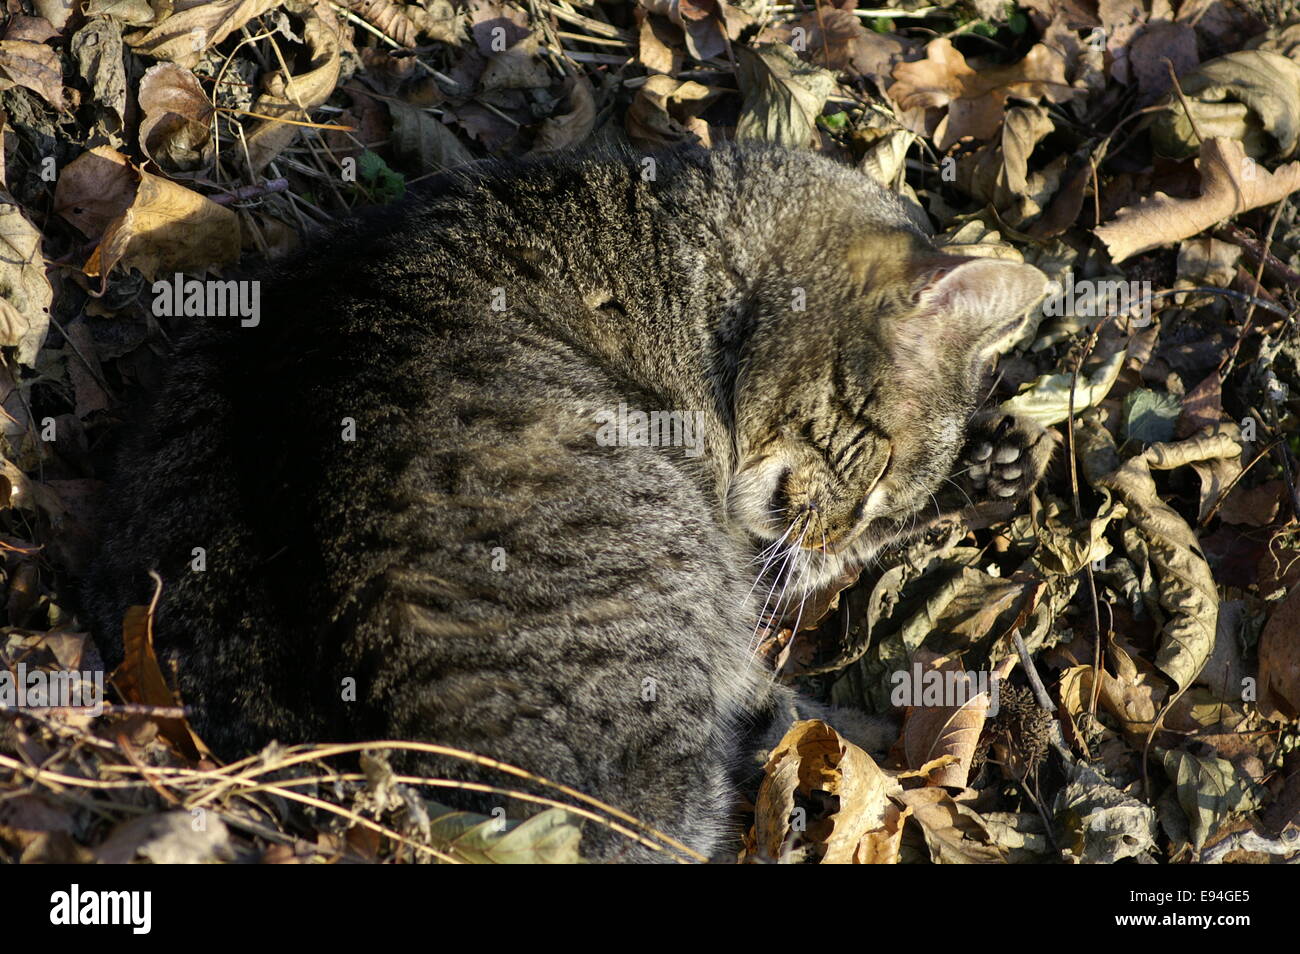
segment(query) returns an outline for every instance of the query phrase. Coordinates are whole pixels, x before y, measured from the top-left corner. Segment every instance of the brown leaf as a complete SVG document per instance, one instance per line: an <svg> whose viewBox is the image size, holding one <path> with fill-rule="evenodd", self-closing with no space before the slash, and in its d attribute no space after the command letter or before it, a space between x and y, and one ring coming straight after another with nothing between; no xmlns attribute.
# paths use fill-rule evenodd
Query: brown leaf
<svg viewBox="0 0 1300 954"><path fill-rule="evenodd" d="M345 7L389 37L402 47L413 48L417 45L417 27L407 14L405 7L395 4L389 0L341 0L340 5Z"/></svg>
<svg viewBox="0 0 1300 954"><path fill-rule="evenodd" d="M65 108L61 63L57 52L52 48L43 44L22 40L2 40L0 44L0 91L16 85L32 90L57 109Z"/></svg>
<svg viewBox="0 0 1300 954"><path fill-rule="evenodd" d="M639 146L648 149L685 142L699 141L708 146L710 137L707 123L697 117L716 94L707 87L692 81L680 81L668 76L650 76L638 91L625 116L625 125L629 138Z"/></svg>
<svg viewBox="0 0 1300 954"><path fill-rule="evenodd" d="M680 32L660 18L649 15L639 6L636 15L640 22L637 61L641 65L650 73L672 76L681 70L683 57L681 51L676 48L673 41L681 38Z"/></svg>
<svg viewBox="0 0 1300 954"><path fill-rule="evenodd" d="M1271 721L1292 721L1300 716L1300 637L1300 584L1296 584L1282 601L1275 606L1261 635L1259 646L1258 705L1260 713Z"/></svg>
<svg viewBox="0 0 1300 954"><path fill-rule="evenodd" d="M531 153L552 153L585 141L594 127L596 116L596 107L590 83L584 75L575 75L566 81L568 92L566 108L544 122L538 132Z"/></svg>
<svg viewBox="0 0 1300 954"><path fill-rule="evenodd" d="M123 661L109 677L110 682L126 701L149 706L168 708L178 707L179 702L166 682L156 656L153 644L153 606L132 606L127 609L123 622ZM156 717L155 721L161 734L174 744L186 757L194 761L212 754L193 731L185 719Z"/></svg>
<svg viewBox="0 0 1300 954"><path fill-rule="evenodd" d="M970 809L956 802L950 794L942 788L928 786L902 792L897 798L913 811L912 817L920 826L930 851L932 861L941 864L999 864L1005 862L1004 853L995 843L980 817Z"/></svg>
<svg viewBox="0 0 1300 954"><path fill-rule="evenodd" d="M281 5L282 0L210 0L189 5L181 10L169 14L150 29L125 36L127 43L136 51L160 60L167 60L192 69L196 66L206 50L218 44L251 20Z"/></svg>
<svg viewBox="0 0 1300 954"><path fill-rule="evenodd" d="M388 103L392 119L392 144L398 155L417 163L421 170L442 171L473 161L474 157L449 128L437 117L418 107L391 99Z"/></svg>
<svg viewBox="0 0 1300 954"><path fill-rule="evenodd" d="M1063 102L1078 93L1066 82L1063 56L1040 42L1017 64L976 71L969 66L964 56L944 37L928 43L925 60L898 64L893 71L894 82L886 93L903 109L948 107L948 114L935 131L936 146L941 152L968 136L980 141L989 141L1000 128L1007 99L1012 96L1036 102L1044 98L1051 102Z"/></svg>
<svg viewBox="0 0 1300 954"><path fill-rule="evenodd" d="M1190 237L1209 227L1243 212L1279 201L1300 188L1300 161L1287 164L1271 173L1247 157L1240 141L1216 138L1203 143L1200 156L1201 193L1197 198L1178 199L1161 192L1119 212L1115 218L1093 231L1106 245L1114 262L1119 262L1141 252Z"/></svg>
<svg viewBox="0 0 1300 954"><path fill-rule="evenodd" d="M816 119L836 85L832 72L804 63L787 45L771 44L752 49L738 46L734 51L737 59L737 80L744 99L735 134L737 140L753 140L776 143L795 148L806 147L812 138Z"/></svg>
<svg viewBox="0 0 1300 954"><path fill-rule="evenodd" d="M139 140L141 151L166 171L191 171L208 166L214 148L211 135L214 109L198 80L188 69L171 63L159 63L149 69L140 82L138 92L139 106L144 115L140 123Z"/></svg>
<svg viewBox="0 0 1300 954"><path fill-rule="evenodd" d="M136 192L138 177L129 160L111 147L100 146L76 158L61 171L55 187L54 210L90 240L100 239L109 225L129 208Z"/></svg>
<svg viewBox="0 0 1300 954"><path fill-rule="evenodd" d="M906 711L901 740L907 766L915 769L946 757L950 757L928 777L928 784L964 789L976 748L991 702L990 693L977 691L977 686L961 668L957 659L939 657L919 649L914 656L913 676L919 675L922 680L934 680L943 687L944 704L928 705L918 698ZM1000 671L996 678L1002 678L1006 673Z"/></svg>
<svg viewBox="0 0 1300 954"><path fill-rule="evenodd" d="M42 17L34 17L19 15L12 15L7 25L3 39L8 40L21 40L37 43L43 43L58 36L60 32Z"/></svg>
<svg viewBox="0 0 1300 954"><path fill-rule="evenodd" d="M915 42L892 33L880 33L866 28L859 17L850 9L820 7L800 19L797 25L806 31L809 58L812 62L836 71L845 71L874 79L881 88L887 85L893 66L904 58Z"/></svg>
<svg viewBox="0 0 1300 954"><path fill-rule="evenodd" d="M860 863L868 857L879 857L882 839L890 840L901 821L889 797L902 792L898 782L881 770L867 754L819 720L796 721L768 758L756 805L754 838L759 859L779 860L790 846L792 835L812 845L823 863ZM828 817L800 832L796 807L796 794L808 801L816 791L838 799L838 808Z"/></svg>
<svg viewBox="0 0 1300 954"><path fill-rule="evenodd" d="M120 26L112 18L98 17L87 21L72 38L70 48L77 61L80 74L92 94L92 101L101 113L99 124L114 143L119 143L127 108L127 86Z"/></svg>
<svg viewBox="0 0 1300 954"><path fill-rule="evenodd" d="M107 275L116 264L138 269L151 279L161 272L203 269L236 261L240 252L240 228L235 212L173 182L135 168L115 150L102 146L77 158L63 171L55 190L55 209L88 236L100 242L82 270L89 276Z"/></svg>

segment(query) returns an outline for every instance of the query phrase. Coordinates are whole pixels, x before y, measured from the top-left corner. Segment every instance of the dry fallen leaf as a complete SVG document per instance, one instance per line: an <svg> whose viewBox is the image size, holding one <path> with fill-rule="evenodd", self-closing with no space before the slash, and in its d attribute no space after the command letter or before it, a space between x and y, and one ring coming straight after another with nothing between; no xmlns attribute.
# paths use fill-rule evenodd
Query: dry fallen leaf
<svg viewBox="0 0 1300 954"><path fill-rule="evenodd" d="M1200 156L1201 193L1197 198L1178 199L1161 192L1119 212L1115 218L1095 229L1095 233L1105 244L1114 262L1118 262L1144 251L1185 239L1243 212L1280 201L1300 188L1300 161L1290 163L1271 173L1247 157L1241 143L1236 140L1213 138L1202 144Z"/></svg>
<svg viewBox="0 0 1300 954"><path fill-rule="evenodd" d="M32 365L45 339L49 323L53 291L46 274L40 232L26 218L8 193L0 191L0 345L17 347L17 359L23 364Z"/></svg>
<svg viewBox="0 0 1300 954"><path fill-rule="evenodd" d="M153 606L132 606L127 609L123 622L123 662L109 675L109 680L117 691L128 701L148 706L175 708L179 704L164 677L156 656L153 644ZM161 734L169 740L188 758L195 761L203 757L211 757L211 753L190 727L186 719L156 717L155 721Z"/></svg>
<svg viewBox="0 0 1300 954"><path fill-rule="evenodd" d="M1066 80L1064 60L1060 53L1042 44L1035 45L1021 62L1007 66L975 70L969 66L964 56L944 37L928 43L925 60L897 64L893 71L894 82L886 92L903 110L947 107L948 113L934 133L937 148L942 152L968 136L980 141L990 140L1001 126L1006 102L1011 97L1036 102L1044 98L1051 102L1063 102L1078 93Z"/></svg>
<svg viewBox="0 0 1300 954"><path fill-rule="evenodd" d="M82 271L91 276L107 275L116 264L138 269L151 279L160 273L201 269L237 261L240 253L240 228L236 213L178 184L136 168L111 147L99 147L71 162L61 175L55 191L55 209L98 244Z"/></svg>
<svg viewBox="0 0 1300 954"><path fill-rule="evenodd" d="M531 151L535 153L547 153L556 152L582 142L590 135L596 121L596 107L590 82L581 74L568 78L566 85L568 91L566 108L545 120L538 132Z"/></svg>
<svg viewBox="0 0 1300 954"><path fill-rule="evenodd" d="M898 781L881 770L866 752L841 737L832 727L816 719L796 722L769 755L757 799L754 838L759 858L767 860L781 860L792 837L815 844L823 864L858 863L881 854L881 844L893 840L901 820L889 798L902 792ZM838 800L838 807L824 823L802 829L807 814L796 808L796 793L807 801L816 791Z"/></svg>
<svg viewBox="0 0 1300 954"><path fill-rule="evenodd" d="M742 111L736 126L736 140L756 140L781 144L795 148L807 146L812 137L816 120L836 84L832 72L804 63L787 45L765 45L753 49L736 47L737 78L743 97Z"/></svg>
<svg viewBox="0 0 1300 954"><path fill-rule="evenodd" d="M57 109L63 109L65 105L62 78L62 70L58 54L51 46L24 40L1 40L0 45L0 91L16 85L32 90Z"/></svg>
<svg viewBox="0 0 1300 954"><path fill-rule="evenodd" d="M147 30L128 35L124 38L135 51L160 60L167 60L191 69L197 65L204 52L222 41L251 20L281 5L282 0L211 0L188 5L175 12L169 12Z"/></svg>
<svg viewBox="0 0 1300 954"><path fill-rule="evenodd" d="M902 744L908 766L911 770L947 757L951 757L928 776L927 784L964 789L977 746L992 701L989 692L979 692L976 685L961 668L959 660L939 657L919 649L914 656L923 678L931 678L943 683L946 704L932 705L913 704L907 708L902 733ZM1009 674L1012 657L1008 657L995 673L994 678L1000 680ZM957 705L958 695L966 701Z"/></svg>
<svg viewBox="0 0 1300 954"><path fill-rule="evenodd" d="M1260 712L1265 718L1275 721L1293 721L1300 715L1300 583L1293 585L1287 596L1274 607L1260 638L1259 648L1258 703Z"/></svg>
<svg viewBox="0 0 1300 954"><path fill-rule="evenodd" d="M171 63L159 63L149 69L140 82L137 94L140 108L144 115L140 123L138 138L141 151L166 171L192 171L207 166L214 149L211 135L214 109L198 80L188 69Z"/></svg>
<svg viewBox="0 0 1300 954"><path fill-rule="evenodd" d="M668 76L656 75L650 77L638 91L625 116L626 131L633 142L644 148L653 148L698 140L706 145L710 144L708 125L697 115L714 97L714 92L707 87L692 81L679 81Z"/></svg>
<svg viewBox="0 0 1300 954"><path fill-rule="evenodd" d="M930 851L932 861L937 864L1000 864L1006 861L1005 853L995 842L980 816L968 807L959 803L943 788L928 786L902 792L898 797L912 812L912 817L920 827Z"/></svg>
<svg viewBox="0 0 1300 954"><path fill-rule="evenodd" d="M1101 425L1093 411L1080 417L1076 429L1081 463L1090 485L1110 490L1128 509L1126 520L1139 532L1158 575L1160 604L1169 614L1162 630L1155 664L1181 688L1189 687L1214 649L1219 596L1214 578L1193 529L1160 495L1150 471L1152 467L1169 469L1221 451L1215 438L1206 446L1199 437L1172 444L1158 444L1119 464L1113 438Z"/></svg>

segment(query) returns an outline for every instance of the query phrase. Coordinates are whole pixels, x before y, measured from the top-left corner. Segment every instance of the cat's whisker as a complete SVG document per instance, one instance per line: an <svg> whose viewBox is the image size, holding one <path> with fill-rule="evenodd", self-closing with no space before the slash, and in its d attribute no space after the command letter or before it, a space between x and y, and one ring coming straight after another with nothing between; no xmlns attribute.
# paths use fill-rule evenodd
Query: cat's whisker
<svg viewBox="0 0 1300 954"><path fill-rule="evenodd" d="M806 525L803 533L785 552L783 561L777 572L772 586L769 590L750 640L751 651L757 647L765 616L769 617L772 625L779 625L778 613L792 575L789 571L797 562L798 552L808 528ZM772 595L784 578L785 582L775 604L772 603Z"/></svg>
<svg viewBox="0 0 1300 954"><path fill-rule="evenodd" d="M963 495L970 506L974 507L975 503L968 493L955 481L948 477L942 478L947 482L952 484Z"/></svg>

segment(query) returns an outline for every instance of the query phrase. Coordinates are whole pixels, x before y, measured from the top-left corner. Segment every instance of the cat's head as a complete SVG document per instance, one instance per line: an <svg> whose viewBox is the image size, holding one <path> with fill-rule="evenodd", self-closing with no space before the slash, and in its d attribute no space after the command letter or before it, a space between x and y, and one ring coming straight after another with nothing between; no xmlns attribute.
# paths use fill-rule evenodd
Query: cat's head
<svg viewBox="0 0 1300 954"><path fill-rule="evenodd" d="M943 256L918 237L890 230L835 250L836 267L811 269L818 277L802 287L795 272L764 282L762 312L735 387L738 467L728 493L728 518L768 544L791 543L807 587L820 586L850 563L861 563L897 535L900 524L918 520L953 467L985 373L994 357L1022 335L1048 285L1045 275L1034 267L1004 260Z"/></svg>

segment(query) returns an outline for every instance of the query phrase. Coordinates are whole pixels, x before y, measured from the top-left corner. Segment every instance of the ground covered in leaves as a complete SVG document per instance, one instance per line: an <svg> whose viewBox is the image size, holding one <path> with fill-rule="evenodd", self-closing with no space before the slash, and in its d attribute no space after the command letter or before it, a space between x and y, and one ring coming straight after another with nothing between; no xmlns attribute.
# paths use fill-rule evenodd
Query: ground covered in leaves
<svg viewBox="0 0 1300 954"><path fill-rule="evenodd" d="M68 594L91 552L95 502L126 404L156 384L182 317L157 313L153 282L281 257L352 209L391 202L421 179L483 157L552 152L594 141L629 142L635 149L756 138L824 151L919 201L950 251L1028 260L1060 283L1034 336L1002 361L991 400L1049 425L1060 443L1045 485L1019 510L979 505L824 598L797 632L774 625L762 649L786 679L852 713L836 724L799 722L771 755L755 805L740 806L745 861L1284 862L1300 858L1300 467L1299 224L1291 197L1300 187L1300 13L1293 0L912 0L870 8L839 0L778 5L761 0L7 0L0 41L0 442L7 507L0 515L5 628L0 633L0 676L101 669ZM0 858L9 861L575 860L581 823L609 825L687 857L638 824L555 788L554 808L516 824L440 809L430 781L395 777L379 747L276 748L221 767L192 735L149 649L148 607L124 621L132 658L113 678L104 713L0 704ZM963 704L899 696L898 672L972 692ZM998 673L996 700L977 676Z"/></svg>

